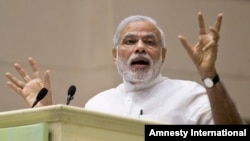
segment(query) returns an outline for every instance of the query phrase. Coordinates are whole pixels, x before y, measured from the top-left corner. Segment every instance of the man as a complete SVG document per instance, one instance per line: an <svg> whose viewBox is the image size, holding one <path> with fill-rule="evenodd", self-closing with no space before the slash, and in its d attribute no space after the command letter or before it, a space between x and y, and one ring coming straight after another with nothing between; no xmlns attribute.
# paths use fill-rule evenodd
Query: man
<svg viewBox="0 0 250 141"><path fill-rule="evenodd" d="M198 12L199 30L198 42L193 46L182 36L177 36L193 61L204 83L204 87L195 82L180 80L176 80L161 76L161 68L165 60L167 50L165 47L165 36L163 32L157 24L152 18L144 16L131 16L125 19L120 23L114 36L113 58L119 72L123 78L123 83L116 87L99 93L87 102L85 108L87 109L119 115L158 121L170 124L239 124L243 123L240 115L222 83L216 70L215 65L217 54L217 43L219 39L219 32L222 20L222 14L219 14L215 25L211 27L209 33L206 32L204 20L202 14ZM51 92L49 74L49 70L46 71L42 81L39 70L33 58L29 58L29 62L33 70L34 78L31 78L19 64L14 64L15 68L24 79L25 82L19 80L9 72L5 74L10 81L6 83L25 99L28 105L31 106L36 97L37 92L44 87L48 89L48 95L42 101L37 104L37 107L52 104Z"/></svg>

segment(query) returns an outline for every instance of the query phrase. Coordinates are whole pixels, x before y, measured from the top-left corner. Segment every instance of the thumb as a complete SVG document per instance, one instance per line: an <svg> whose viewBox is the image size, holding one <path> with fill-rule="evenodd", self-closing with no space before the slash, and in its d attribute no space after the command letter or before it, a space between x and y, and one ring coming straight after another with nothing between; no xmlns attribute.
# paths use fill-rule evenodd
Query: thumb
<svg viewBox="0 0 250 141"><path fill-rule="evenodd" d="M44 75L44 87L48 89L50 92L51 87L50 86L50 70L46 70L46 71Z"/></svg>

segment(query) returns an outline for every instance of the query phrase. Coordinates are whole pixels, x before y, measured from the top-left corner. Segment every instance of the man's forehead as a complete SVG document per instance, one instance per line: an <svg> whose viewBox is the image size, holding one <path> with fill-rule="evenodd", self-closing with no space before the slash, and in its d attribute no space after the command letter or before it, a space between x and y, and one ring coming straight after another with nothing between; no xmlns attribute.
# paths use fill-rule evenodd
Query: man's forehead
<svg viewBox="0 0 250 141"><path fill-rule="evenodd" d="M150 36L154 35L156 37L160 36L160 32L159 31L156 27L156 26L149 22L145 21L133 21L135 22L131 22L126 25L123 29L120 34L123 37L129 35L150 35Z"/></svg>

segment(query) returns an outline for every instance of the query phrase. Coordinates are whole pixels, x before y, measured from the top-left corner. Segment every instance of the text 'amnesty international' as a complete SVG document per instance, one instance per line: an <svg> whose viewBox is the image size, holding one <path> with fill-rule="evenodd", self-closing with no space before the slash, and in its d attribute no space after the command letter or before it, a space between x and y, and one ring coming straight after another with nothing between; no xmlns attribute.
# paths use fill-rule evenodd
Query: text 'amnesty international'
<svg viewBox="0 0 250 141"><path fill-rule="evenodd" d="M199 137L245 137L249 136L250 126L248 125L241 125L243 126L237 125L232 125L234 126L228 125L219 125L221 126L213 125L200 125L202 126L194 125L168 125L146 125L145 128L145 141L150 138L152 139L154 138L155 139L161 137L161 138L165 137L165 139L169 137L176 137L184 139L188 138Z"/></svg>
<svg viewBox="0 0 250 141"><path fill-rule="evenodd" d="M220 131L205 131L201 130L201 129L197 131L193 129L190 129L190 131L185 131L181 129L182 130L176 131L159 131L152 129L151 129L148 136L180 136L184 138L185 138L189 135L190 136L246 136L246 131L248 130L244 129L239 131L229 131L226 129L224 129Z"/></svg>

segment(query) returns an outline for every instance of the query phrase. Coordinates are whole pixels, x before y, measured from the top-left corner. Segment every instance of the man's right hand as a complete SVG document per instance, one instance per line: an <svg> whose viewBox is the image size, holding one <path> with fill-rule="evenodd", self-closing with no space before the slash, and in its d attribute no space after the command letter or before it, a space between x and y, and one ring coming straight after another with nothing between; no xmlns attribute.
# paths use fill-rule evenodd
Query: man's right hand
<svg viewBox="0 0 250 141"><path fill-rule="evenodd" d="M39 107L49 105L53 104L52 103L52 99L49 74L50 71L48 70L47 69L44 75L44 79L41 78L40 72L37 65L35 61L32 57L29 57L28 60L33 72L33 77L30 77L26 71L17 63L14 64L14 67L23 79L24 80L20 80L11 73L9 72L6 73L6 77L10 80L7 83L8 86L12 89L18 94L22 96L28 105L29 106L31 107L36 99L36 97L39 91L44 87L48 89L48 92L46 96L39 102L37 104L35 107Z"/></svg>

